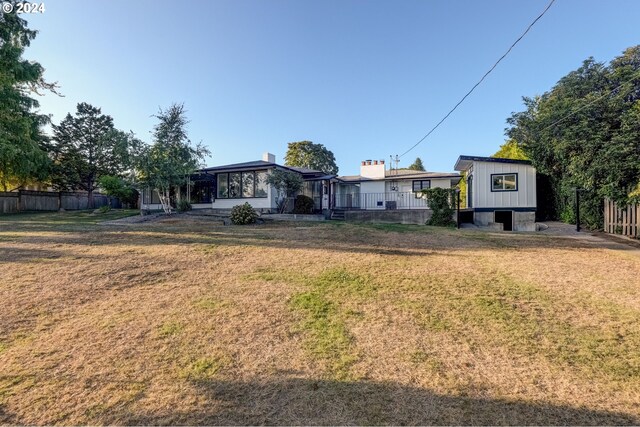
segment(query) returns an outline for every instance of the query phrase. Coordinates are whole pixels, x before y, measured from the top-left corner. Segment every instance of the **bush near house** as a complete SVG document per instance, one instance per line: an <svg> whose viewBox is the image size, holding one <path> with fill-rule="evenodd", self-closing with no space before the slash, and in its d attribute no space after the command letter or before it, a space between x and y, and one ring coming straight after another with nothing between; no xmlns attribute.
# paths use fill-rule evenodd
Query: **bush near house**
<svg viewBox="0 0 640 427"><path fill-rule="evenodd" d="M293 214L312 214L314 209L314 202L312 198L305 195L298 195L295 199Z"/></svg>
<svg viewBox="0 0 640 427"><path fill-rule="evenodd" d="M243 225L255 223L257 219L258 215L251 205L247 201L243 204L234 206L231 211L230 218L233 224L238 225Z"/></svg>
<svg viewBox="0 0 640 427"><path fill-rule="evenodd" d="M453 220L453 214L455 209L452 202L455 200L455 189L431 188L422 191L425 197L427 198L429 206L432 211L432 217L427 221L427 225L440 226L451 226L455 224Z"/></svg>
<svg viewBox="0 0 640 427"><path fill-rule="evenodd" d="M189 200L184 199L180 199L177 203L177 207L176 208L178 212L186 212L192 210L192 206Z"/></svg>

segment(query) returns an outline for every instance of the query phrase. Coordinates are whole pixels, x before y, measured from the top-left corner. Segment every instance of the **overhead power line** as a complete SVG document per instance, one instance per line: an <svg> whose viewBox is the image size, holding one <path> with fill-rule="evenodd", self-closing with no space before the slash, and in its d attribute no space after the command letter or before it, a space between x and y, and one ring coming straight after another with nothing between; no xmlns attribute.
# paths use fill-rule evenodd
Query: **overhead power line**
<svg viewBox="0 0 640 427"><path fill-rule="evenodd" d="M556 0L551 0L545 8L533 21L508 49L492 66L482 77L458 102L436 125L415 144L401 155L399 156L402 157L414 149L421 143L441 125L466 99L485 79L497 66L511 51L543 16L548 11L555 1Z"/></svg>
<svg viewBox="0 0 640 427"><path fill-rule="evenodd" d="M540 132L544 131L552 127L565 120L588 107L605 98L612 95L616 91L621 88L625 85L630 85L632 80L635 78L640 78L640 73L635 75L634 75L627 81L621 83L609 91L595 99L582 106L578 108L547 126L540 130Z"/></svg>

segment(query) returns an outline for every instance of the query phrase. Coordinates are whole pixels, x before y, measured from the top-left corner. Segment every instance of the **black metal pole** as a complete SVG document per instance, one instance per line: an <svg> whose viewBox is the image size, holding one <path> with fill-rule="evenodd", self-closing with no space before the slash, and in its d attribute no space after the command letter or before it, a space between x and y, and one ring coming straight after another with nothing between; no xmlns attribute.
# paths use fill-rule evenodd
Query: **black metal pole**
<svg viewBox="0 0 640 427"><path fill-rule="evenodd" d="M460 192L459 190L454 194L456 194L457 210L457 221L456 219L457 225L457 229L461 228L460 227Z"/></svg>
<svg viewBox="0 0 640 427"><path fill-rule="evenodd" d="M580 218L580 198L579 193L580 195L580 191L577 187L576 190L576 231L579 232L581 231Z"/></svg>

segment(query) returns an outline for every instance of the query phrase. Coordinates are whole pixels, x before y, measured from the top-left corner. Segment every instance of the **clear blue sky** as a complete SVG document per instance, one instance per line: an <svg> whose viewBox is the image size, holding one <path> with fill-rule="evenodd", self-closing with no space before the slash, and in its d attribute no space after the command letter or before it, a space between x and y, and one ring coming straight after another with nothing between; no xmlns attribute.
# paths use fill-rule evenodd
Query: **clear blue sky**
<svg viewBox="0 0 640 427"><path fill-rule="evenodd" d="M118 128L132 131L149 143L154 120L151 115L174 102L184 102L190 119L189 131L192 141L202 141L213 151L208 166L259 159L263 151L272 151L281 162L288 142L306 140L323 144L335 153L341 174L358 174L360 159L388 159L390 154L401 154L421 138L487 70L547 4L548 0L452 1L277 0L171 1L145 0L45 0L46 13L28 18L31 26L40 32L25 56L39 61L46 69L46 79L59 82L64 98L48 95L41 99L41 111L52 114L56 124L80 102L89 102L113 117ZM630 46L640 43L640 1L557 0L547 14L460 108L420 146L403 158L400 166L408 166L418 155L430 171L450 171L459 154L491 155L504 140L505 120L511 112L522 109L521 97L541 94L589 56L607 62Z"/></svg>

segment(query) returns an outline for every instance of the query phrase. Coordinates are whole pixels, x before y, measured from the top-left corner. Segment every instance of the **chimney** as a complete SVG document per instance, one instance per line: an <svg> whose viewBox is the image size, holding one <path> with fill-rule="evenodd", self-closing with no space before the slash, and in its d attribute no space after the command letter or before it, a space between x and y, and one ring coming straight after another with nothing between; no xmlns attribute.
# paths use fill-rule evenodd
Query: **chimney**
<svg viewBox="0 0 640 427"><path fill-rule="evenodd" d="M376 179L385 179L385 170L384 161L374 160L365 160L361 162L360 175L365 178Z"/></svg>
<svg viewBox="0 0 640 427"><path fill-rule="evenodd" d="M275 155L268 152L264 152L266 153L263 153L262 160L266 162L273 163L275 163L276 160Z"/></svg>

